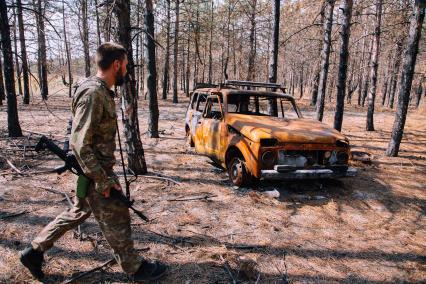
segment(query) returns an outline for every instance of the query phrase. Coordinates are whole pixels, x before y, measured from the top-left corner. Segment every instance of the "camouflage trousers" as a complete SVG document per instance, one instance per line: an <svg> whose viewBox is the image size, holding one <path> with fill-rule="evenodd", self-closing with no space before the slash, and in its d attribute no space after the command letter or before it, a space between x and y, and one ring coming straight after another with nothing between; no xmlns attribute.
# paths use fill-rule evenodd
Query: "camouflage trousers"
<svg viewBox="0 0 426 284"><path fill-rule="evenodd" d="M34 249L45 251L52 247L55 241L65 234L68 231L76 227L85 221L90 216L92 212L100 227L105 238L113 250L117 262L126 273L133 274L137 271L141 263L141 261L134 248L131 234L130 217L128 208L118 201L110 198L105 198L94 190L93 183L88 190L88 194L86 198L75 198L73 207L57 216L54 220L45 227L31 243Z"/></svg>

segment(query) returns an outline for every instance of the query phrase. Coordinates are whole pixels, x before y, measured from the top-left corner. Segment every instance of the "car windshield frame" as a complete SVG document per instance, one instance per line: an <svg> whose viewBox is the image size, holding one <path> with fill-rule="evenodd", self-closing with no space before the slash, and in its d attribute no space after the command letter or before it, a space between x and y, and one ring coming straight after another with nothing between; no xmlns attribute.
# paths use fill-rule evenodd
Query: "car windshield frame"
<svg viewBox="0 0 426 284"><path fill-rule="evenodd" d="M284 111L283 102L288 102L291 104L294 113L298 119L304 118L303 117L293 98L291 97L287 97L272 93L258 93L254 92L252 93L234 93L226 95L226 113L235 114L249 115L254 116L262 116L277 117L264 113L257 113L249 112L251 113L237 112L230 112L229 109L230 102L230 98L237 96L241 96L248 97L250 100L257 97L265 100L276 98L278 102L278 107L281 108L281 112L282 118L287 119L295 119L293 118L287 118ZM230 105L235 105L234 103Z"/></svg>

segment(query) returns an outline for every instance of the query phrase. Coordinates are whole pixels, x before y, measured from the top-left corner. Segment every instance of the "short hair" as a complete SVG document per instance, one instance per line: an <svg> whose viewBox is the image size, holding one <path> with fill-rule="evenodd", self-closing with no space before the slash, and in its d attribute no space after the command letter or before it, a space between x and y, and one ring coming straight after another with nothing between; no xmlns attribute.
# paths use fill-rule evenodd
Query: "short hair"
<svg viewBox="0 0 426 284"><path fill-rule="evenodd" d="M107 42L102 44L97 48L96 55L96 63L98 67L102 70L107 70L112 64L115 60L119 60L120 61L124 60L124 59L127 54L127 50L121 45L117 43L111 42Z"/></svg>

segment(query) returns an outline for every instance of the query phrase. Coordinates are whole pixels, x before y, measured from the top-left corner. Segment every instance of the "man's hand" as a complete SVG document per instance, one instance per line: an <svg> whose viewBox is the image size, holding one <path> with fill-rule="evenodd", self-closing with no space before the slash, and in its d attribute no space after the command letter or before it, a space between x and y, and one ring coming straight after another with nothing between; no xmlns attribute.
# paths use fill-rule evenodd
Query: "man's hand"
<svg viewBox="0 0 426 284"><path fill-rule="evenodd" d="M118 191L122 191L121 185L118 183L114 183L116 184L113 184L111 188L107 189L103 194L105 198L109 198L110 197L110 193L111 189L117 190Z"/></svg>

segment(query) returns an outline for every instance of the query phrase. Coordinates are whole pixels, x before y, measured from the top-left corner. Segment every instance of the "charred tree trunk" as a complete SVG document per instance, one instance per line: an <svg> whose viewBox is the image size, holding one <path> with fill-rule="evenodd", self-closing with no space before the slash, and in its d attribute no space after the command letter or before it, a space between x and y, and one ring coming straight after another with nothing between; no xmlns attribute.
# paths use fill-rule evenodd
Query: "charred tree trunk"
<svg viewBox="0 0 426 284"><path fill-rule="evenodd" d="M64 0L62 2L62 9L63 23L64 43L66 56L67 62L68 80L67 85L68 83L68 93L69 97L72 97L72 88L73 80L71 68L71 55L68 41L67 36L66 22L65 19L66 19L65 14L65 7Z"/></svg>
<svg viewBox="0 0 426 284"><path fill-rule="evenodd" d="M175 15L175 19L174 40L174 60L173 65L174 63L173 82L173 103L178 103L178 66L179 38L179 15L180 13L179 8L180 4L180 0L176 0Z"/></svg>
<svg viewBox="0 0 426 284"><path fill-rule="evenodd" d="M98 47L100 44L101 46L101 35L100 24L99 15L98 4L98 0L94 0L95 9L96 23L97 40Z"/></svg>
<svg viewBox="0 0 426 284"><path fill-rule="evenodd" d="M21 60L22 64L23 87L23 103L25 104L29 104L30 99L29 86L29 71L27 57L25 38L24 27L21 0L16 0L19 31L20 45Z"/></svg>
<svg viewBox="0 0 426 284"><path fill-rule="evenodd" d="M408 107L413 76L417 57L420 38L425 15L425 9L426 5L425 1L416 0L410 22L410 28L408 40L403 61L403 68L400 82L400 86L397 109L395 115L395 120L393 126L391 138L386 154L394 157L398 155L404 129Z"/></svg>
<svg viewBox="0 0 426 284"><path fill-rule="evenodd" d="M320 62L317 65L315 72L313 83L312 93L311 100L311 106L316 106L317 103L318 91L319 82L321 69ZM320 25L322 26L324 25L325 15L325 10L326 0L324 0L321 7L320 18ZM319 42L318 47L318 58L322 57L321 56L322 48L321 42Z"/></svg>
<svg viewBox="0 0 426 284"><path fill-rule="evenodd" d="M125 82L120 89L122 104L122 108L125 114L123 119L124 127L124 132L126 140L125 144L126 144L128 159L128 167L136 174L145 174L147 170L142 143L140 139L140 134L138 116L138 108L134 77L135 73L132 52L131 37L130 8L130 0L117 0L114 9L118 22L118 26L117 29L119 41L127 50L128 65L127 68L128 71Z"/></svg>
<svg viewBox="0 0 426 284"><path fill-rule="evenodd" d="M170 47L170 0L166 0L166 5L167 3L166 10L167 15L166 18L166 46L164 62L163 70L162 91L162 99L166 101L168 93L169 87L169 67Z"/></svg>
<svg viewBox="0 0 426 284"><path fill-rule="evenodd" d="M388 105L392 110L394 106L394 100L397 87L398 75L400 69L402 53L403 53L403 43L402 39L399 39L396 43L396 48L393 69L390 81L390 85L389 96Z"/></svg>
<svg viewBox="0 0 426 284"><path fill-rule="evenodd" d="M370 84L369 75L369 69L367 68L366 69L364 73L364 77L363 81L364 81L362 92L361 103L362 107L364 107L366 98L367 98L369 88ZM372 54L373 42L373 39L370 44L369 55L367 67L369 66L371 71Z"/></svg>
<svg viewBox="0 0 426 284"><path fill-rule="evenodd" d="M255 65L256 51L255 42L256 20L256 12L257 0L252 0L250 3L251 7L250 16L249 14L250 27L249 44L250 48L248 60L247 76L245 80L250 81L254 80Z"/></svg>
<svg viewBox="0 0 426 284"><path fill-rule="evenodd" d="M325 9L326 11L327 17L324 23L324 29L323 46L321 54L321 68L319 84L318 95L318 99L316 107L316 118L321 122L323 118L324 104L325 98L328 73L329 67L329 60L331 44L331 36L333 16L333 12L335 0L326 0L326 5Z"/></svg>
<svg viewBox="0 0 426 284"><path fill-rule="evenodd" d="M89 44L88 23L88 17L87 12L88 14L87 5L87 0L82 0L81 3L81 11L82 29L80 32L82 42L83 46L83 50L85 63L85 76L88 77L90 76L90 57Z"/></svg>
<svg viewBox="0 0 426 284"><path fill-rule="evenodd" d="M278 58L279 46L279 36L280 14L280 0L275 0L273 9L274 13L274 21L272 41L272 48L270 56L269 77L269 83L276 83L277 81ZM268 101L268 113L273 116L278 116L278 107L276 99L272 99Z"/></svg>
<svg viewBox="0 0 426 284"><path fill-rule="evenodd" d="M8 133L9 137L18 137L22 136L22 133L19 121L17 106L17 102L15 90L14 70L13 63L13 54L11 44L10 29L7 12L7 8L5 0L0 0L0 29L2 52L4 60L4 73L7 97L7 107L8 129Z"/></svg>
<svg viewBox="0 0 426 284"><path fill-rule="evenodd" d="M349 50L350 28L352 12L353 2L352 0L342 0L340 6L341 16L342 20L341 33L341 40L339 64L339 69L337 87L336 104L336 108L334 120L334 128L340 132L342 128L344 109L344 104L346 89L347 70L349 54Z"/></svg>
<svg viewBox="0 0 426 284"><path fill-rule="evenodd" d="M42 0L37 0L36 13L37 26L38 44L38 50L39 72L39 76L40 90L43 100L48 100L48 95L47 64L46 45L45 30L43 14L44 16L44 10L42 7Z"/></svg>
<svg viewBox="0 0 426 284"><path fill-rule="evenodd" d="M416 89L416 96L415 107L418 108L419 108L420 103L423 91L422 80L420 80L418 85Z"/></svg>
<svg viewBox="0 0 426 284"><path fill-rule="evenodd" d="M145 0L146 5L144 22L145 28L148 35L144 38L146 39L147 57L147 83L149 106L149 114L148 131L151 138L159 138L158 130L158 126L159 112L157 96L156 79L157 79L156 66L155 46L155 42L154 35L155 37L154 26L154 20L153 5L152 0Z"/></svg>
<svg viewBox="0 0 426 284"><path fill-rule="evenodd" d="M5 90L4 86L3 71L2 62L2 58L0 55L0 105L3 105L3 100L5 100Z"/></svg>
<svg viewBox="0 0 426 284"><path fill-rule="evenodd" d="M189 65L190 59L190 39L189 32L188 30L187 41L187 54L186 67L185 76L185 80L186 96L189 97L189 90L190 72L190 63Z"/></svg>
<svg viewBox="0 0 426 284"><path fill-rule="evenodd" d="M380 45L381 28L382 6L382 0L375 0L375 18L376 16L374 31L373 50L372 55L370 77L370 88L368 96L368 105L366 125L366 131L374 131L374 115L375 101L377 85L377 77L379 61Z"/></svg>

